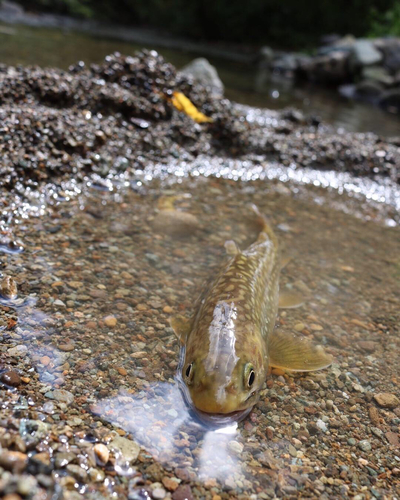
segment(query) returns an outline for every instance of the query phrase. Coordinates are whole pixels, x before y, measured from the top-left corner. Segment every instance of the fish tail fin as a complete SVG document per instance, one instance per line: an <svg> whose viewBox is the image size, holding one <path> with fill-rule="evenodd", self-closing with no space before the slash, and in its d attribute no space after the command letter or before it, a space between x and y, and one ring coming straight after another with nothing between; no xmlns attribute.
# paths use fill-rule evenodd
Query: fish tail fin
<svg viewBox="0 0 400 500"><path fill-rule="evenodd" d="M252 204L251 207L257 217L257 222L259 225L261 229L260 228L260 233L258 239L260 240L264 240L267 235L271 240L275 241L276 237L274 232L266 217L263 215L255 204Z"/></svg>

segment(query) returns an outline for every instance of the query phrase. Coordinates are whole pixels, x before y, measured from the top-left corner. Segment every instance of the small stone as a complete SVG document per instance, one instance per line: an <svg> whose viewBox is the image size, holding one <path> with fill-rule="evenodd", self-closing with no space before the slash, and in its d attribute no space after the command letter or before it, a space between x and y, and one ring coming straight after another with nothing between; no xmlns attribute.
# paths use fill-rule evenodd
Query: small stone
<svg viewBox="0 0 400 500"><path fill-rule="evenodd" d="M376 407L372 406L369 409L369 414L371 422L375 425L379 425L380 420L379 413L378 409Z"/></svg>
<svg viewBox="0 0 400 500"><path fill-rule="evenodd" d="M371 448L371 443L367 440L363 440L359 442L358 445L361 450L365 452L371 451L372 447Z"/></svg>
<svg viewBox="0 0 400 500"><path fill-rule="evenodd" d="M56 390L52 391L53 398L60 402L66 403L67 404L71 404L74 400L74 396L71 392L61 389L54 389Z"/></svg>
<svg viewBox="0 0 400 500"><path fill-rule="evenodd" d="M58 346L59 350L63 351L64 352L70 352L74 350L75 348L74 344L70 343L66 343L68 344L59 344Z"/></svg>
<svg viewBox="0 0 400 500"><path fill-rule="evenodd" d="M315 331L319 331L323 330L323 327L321 325L313 323L314 324L310 324L310 326L311 330Z"/></svg>
<svg viewBox="0 0 400 500"><path fill-rule="evenodd" d="M14 473L21 473L25 468L27 463L28 457L24 452L13 451L4 450L0 452L0 466L7 470L8 470Z"/></svg>
<svg viewBox="0 0 400 500"><path fill-rule="evenodd" d="M8 351L7 351L10 356L23 357L27 354L27 350L28 350L27 346L23 345L18 345L13 348L8 349Z"/></svg>
<svg viewBox="0 0 400 500"><path fill-rule="evenodd" d="M14 300L17 296L17 285L15 281L12 277L8 276L4 276L0 284L0 295L6 299L9 300Z"/></svg>
<svg viewBox="0 0 400 500"><path fill-rule="evenodd" d="M172 499L175 500L194 500L194 498L191 489L189 485L181 485L172 495Z"/></svg>
<svg viewBox="0 0 400 500"><path fill-rule="evenodd" d="M374 394L374 398L377 403L382 407L392 409L396 408L400 403L399 399L393 394L389 393L379 393L375 395Z"/></svg>
<svg viewBox="0 0 400 500"><path fill-rule="evenodd" d="M77 458L76 454L72 452L58 452L60 453L56 453L54 463L56 468L60 468L64 467Z"/></svg>
<svg viewBox="0 0 400 500"><path fill-rule="evenodd" d="M118 367L116 368L119 374L123 376L126 376L127 374L127 370L125 368L121 367Z"/></svg>
<svg viewBox="0 0 400 500"><path fill-rule="evenodd" d="M66 307L66 305L62 300L58 299L56 299L53 304L58 307L64 307L62 308Z"/></svg>
<svg viewBox="0 0 400 500"><path fill-rule="evenodd" d="M94 468L90 468L88 471L88 475L91 481L96 482L102 482L104 481L105 475L103 471L99 469Z"/></svg>
<svg viewBox="0 0 400 500"><path fill-rule="evenodd" d="M155 488L154 488L152 492L152 497L156 500L162 500L166 496L166 492L163 488L159 487Z"/></svg>
<svg viewBox="0 0 400 500"><path fill-rule="evenodd" d="M355 446L356 444L356 440L353 438L349 438L347 441L347 443L351 446Z"/></svg>
<svg viewBox="0 0 400 500"><path fill-rule="evenodd" d="M37 481L35 477L30 475L24 475L18 480L17 487L17 492L23 496L28 496L35 489L37 485Z"/></svg>
<svg viewBox="0 0 400 500"><path fill-rule="evenodd" d="M44 366L48 366L51 361L50 357L46 356L44 356L40 358L41 365L42 363Z"/></svg>
<svg viewBox="0 0 400 500"><path fill-rule="evenodd" d="M137 459L139 455L140 450L140 446L136 442L118 435L117 434L114 438L107 446L109 450L117 450L122 455L124 459L133 464Z"/></svg>
<svg viewBox="0 0 400 500"><path fill-rule="evenodd" d="M98 444L95 444L93 449L96 456L96 457L102 466L103 465L107 463L109 459L109 451L107 447L107 446L101 443L96 443Z"/></svg>
<svg viewBox="0 0 400 500"><path fill-rule="evenodd" d="M12 370L8 370L0 374L0 381L9 386L16 387L20 385L21 381L21 379L19 375L16 371Z"/></svg>
<svg viewBox="0 0 400 500"><path fill-rule="evenodd" d="M389 443L393 446L397 448L400 446L399 435L399 434L390 431L385 433L385 436Z"/></svg>
<svg viewBox="0 0 400 500"><path fill-rule="evenodd" d="M163 312L167 314L171 314L173 311L172 307L168 306L166 306L163 308Z"/></svg>
<svg viewBox="0 0 400 500"><path fill-rule="evenodd" d="M112 315L108 316L107 315L104 319L104 323L109 327L115 327L117 323L117 319Z"/></svg>
<svg viewBox="0 0 400 500"><path fill-rule="evenodd" d="M69 464L66 468L71 475L81 482L85 482L87 478L87 473L81 466L73 464Z"/></svg>
<svg viewBox="0 0 400 500"><path fill-rule="evenodd" d="M162 478L162 482L166 489L170 491L176 491L179 486L180 480L177 479L177 478L165 476L165 477Z"/></svg>
<svg viewBox="0 0 400 500"><path fill-rule="evenodd" d="M327 432L328 429L326 424L323 420L319 419L318 419L316 423L316 426L321 430L324 432Z"/></svg>
<svg viewBox="0 0 400 500"><path fill-rule="evenodd" d="M300 332L304 330L305 328L305 324L300 322L301 323L297 323L294 327L294 330Z"/></svg>
<svg viewBox="0 0 400 500"><path fill-rule="evenodd" d="M243 451L243 444L242 444L237 441L233 440L228 443L228 448L230 452L236 455L240 455Z"/></svg>

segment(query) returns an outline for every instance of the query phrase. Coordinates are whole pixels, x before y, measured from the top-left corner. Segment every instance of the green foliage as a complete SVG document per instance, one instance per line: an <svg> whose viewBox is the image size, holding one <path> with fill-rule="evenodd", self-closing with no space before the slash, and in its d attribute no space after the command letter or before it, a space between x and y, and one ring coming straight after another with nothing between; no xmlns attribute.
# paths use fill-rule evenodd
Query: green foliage
<svg viewBox="0 0 400 500"><path fill-rule="evenodd" d="M364 35L370 31L372 22L373 30L377 31L387 24L393 26L393 30L400 25L400 0L226 0L19 0L29 8L39 8L82 17L93 17L104 21L142 26L151 26L174 34L209 40L225 40L231 42L266 43L297 49L317 42L321 35L332 33L346 34L351 33L357 36ZM374 19L371 19L371 11L375 12Z"/></svg>
<svg viewBox="0 0 400 500"><path fill-rule="evenodd" d="M371 14L371 26L369 31L369 35L373 37L386 36L390 35L395 36L400 36L400 1L395 1L394 5L390 9L383 13L379 13L376 9L372 9Z"/></svg>

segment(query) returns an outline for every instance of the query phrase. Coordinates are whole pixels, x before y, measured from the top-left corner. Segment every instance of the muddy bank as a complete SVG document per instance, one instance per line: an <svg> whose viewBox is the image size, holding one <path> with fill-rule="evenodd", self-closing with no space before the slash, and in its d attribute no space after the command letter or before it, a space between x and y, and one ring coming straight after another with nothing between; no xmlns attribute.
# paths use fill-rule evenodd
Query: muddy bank
<svg viewBox="0 0 400 500"><path fill-rule="evenodd" d="M153 51L145 51L133 57L126 57L116 54L108 56L102 64L87 67L81 62L66 71L33 67L18 67L0 66L0 118L0 149L2 156L0 171L1 203L4 208L12 202L20 205L33 198L64 197L65 182L73 180L75 188L80 190L85 182L94 181L99 184L122 175L127 179L133 173L155 162L166 166L171 162L191 162L201 155L254 160L261 163L274 161L286 166L305 167L351 173L356 176L389 178L398 184L400 179L400 138L383 139L373 134L351 134L337 131L295 110L265 111L262 120L248 120L243 109L226 99L213 96L208 90L193 84L189 77L179 74L174 67ZM213 119L212 123L199 124L174 108L169 99L173 91L181 91L206 115Z"/></svg>

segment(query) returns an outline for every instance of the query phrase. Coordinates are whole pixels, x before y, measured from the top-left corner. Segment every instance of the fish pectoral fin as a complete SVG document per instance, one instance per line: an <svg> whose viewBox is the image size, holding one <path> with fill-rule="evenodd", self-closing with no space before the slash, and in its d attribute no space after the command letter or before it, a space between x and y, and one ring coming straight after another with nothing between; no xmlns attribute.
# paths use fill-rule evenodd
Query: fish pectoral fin
<svg viewBox="0 0 400 500"><path fill-rule="evenodd" d="M292 257L286 254L283 254L281 257L280 261L281 265L281 269L283 269L291 262L292 258Z"/></svg>
<svg viewBox="0 0 400 500"><path fill-rule="evenodd" d="M297 335L290 332L274 331L271 336L269 346L270 366L293 371L313 371L328 367L333 361L333 357L325 352L322 346L310 342L306 337Z"/></svg>
<svg viewBox="0 0 400 500"><path fill-rule="evenodd" d="M170 318L170 325L173 330L175 334L182 344L184 344L188 335L190 331L191 325L191 321L183 316L177 315Z"/></svg>
<svg viewBox="0 0 400 500"><path fill-rule="evenodd" d="M288 289L284 289L279 291L279 308L296 308L301 306L305 303L303 296L299 293Z"/></svg>
<svg viewBox="0 0 400 500"><path fill-rule="evenodd" d="M235 256L239 253L240 253L240 250L237 244L232 240L227 240L224 245L226 251L228 255Z"/></svg>

